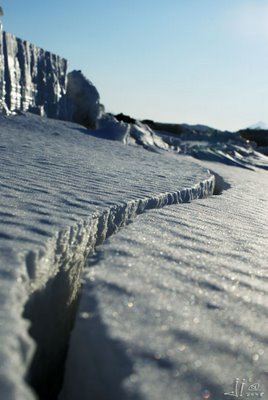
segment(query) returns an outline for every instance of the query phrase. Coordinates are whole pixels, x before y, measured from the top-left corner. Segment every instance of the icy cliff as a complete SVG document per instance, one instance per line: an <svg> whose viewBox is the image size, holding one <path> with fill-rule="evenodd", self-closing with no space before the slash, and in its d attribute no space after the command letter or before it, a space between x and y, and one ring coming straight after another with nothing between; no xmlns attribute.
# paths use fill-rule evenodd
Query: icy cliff
<svg viewBox="0 0 268 400"><path fill-rule="evenodd" d="M44 50L26 41L20 39L9 33L1 31L0 34L0 109L8 111L14 111L19 110L26 111L28 110L51 117L65 119L67 115L65 102L65 98L67 81L67 60Z"/></svg>

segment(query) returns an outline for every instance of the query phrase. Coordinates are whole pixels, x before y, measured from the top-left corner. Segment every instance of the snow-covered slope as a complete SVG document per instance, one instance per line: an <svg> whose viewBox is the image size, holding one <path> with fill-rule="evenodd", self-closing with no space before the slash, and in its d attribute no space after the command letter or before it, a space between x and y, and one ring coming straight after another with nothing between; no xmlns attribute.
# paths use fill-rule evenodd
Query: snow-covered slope
<svg viewBox="0 0 268 400"><path fill-rule="evenodd" d="M179 206L173 205L162 210L152 210L140 216L130 225L108 240L89 261L89 268L85 270L80 303L70 344L64 386L59 400L110 399L186 400L246 398L253 396L265 398L268 392L268 334L267 325L268 303L268 271L267 267L268 249L268 190L267 171L253 172L213 163L209 165L233 186L221 195ZM237 393L233 382L238 378ZM255 390L248 387L256 383Z"/></svg>
<svg viewBox="0 0 268 400"><path fill-rule="evenodd" d="M260 130L242 130L238 132L221 131L204 125L173 124L156 122L149 120L139 121L121 113L116 116L116 122L117 126L124 127L124 135L117 136L113 134L119 131L113 122L113 131L109 130L109 125L107 126L109 134L117 140L123 139L127 144L131 139L147 148L149 143L150 148L159 147L177 153L190 155L198 159L223 163L249 169L261 168L268 169L268 161L267 132Z"/></svg>
<svg viewBox="0 0 268 400"><path fill-rule="evenodd" d="M28 114L11 117L0 116L1 203L0 212L0 284L1 310L0 339L0 393L4 400L28 400L36 398L24 381L25 376L45 400L53 399L60 385L66 347L76 308L80 284L80 276L87 257L98 244L143 211L210 195L214 189L214 177L204 168L196 165L189 158L162 151L150 152L138 146L126 146L121 143L90 136L89 131L75 124L42 118ZM30 333L33 339L28 335L29 320L31 324ZM32 355L36 345L36 352L32 361Z"/></svg>
<svg viewBox="0 0 268 400"><path fill-rule="evenodd" d="M239 167L251 169L259 168L268 169L268 159L264 148L257 147L255 142L258 136L261 146L267 146L267 135L262 131L256 131L250 130L235 132L224 132L202 126L193 126L185 125L178 125L180 132L179 134L172 134L168 132L156 130L155 132L169 147L173 151L180 153L188 154L198 159L209 161L214 161L230 165L234 165ZM262 155L258 150L262 151Z"/></svg>

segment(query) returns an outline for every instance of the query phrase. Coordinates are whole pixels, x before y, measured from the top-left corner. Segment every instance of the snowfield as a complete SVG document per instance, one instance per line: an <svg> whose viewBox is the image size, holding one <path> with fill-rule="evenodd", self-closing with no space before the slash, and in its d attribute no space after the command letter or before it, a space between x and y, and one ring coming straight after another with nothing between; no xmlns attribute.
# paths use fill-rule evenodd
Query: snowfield
<svg viewBox="0 0 268 400"><path fill-rule="evenodd" d="M260 163L267 166L267 157L252 153L246 166L249 151L245 151L241 166L256 170L227 166L229 155L222 150L216 152L223 163L209 161L211 151L202 143L200 161L174 151L155 133L141 124L133 126L117 122L111 117L103 118L96 131L90 131L74 123L57 121L22 113L22 115L9 117L0 116L1 203L0 210L0 289L1 307L0 340L0 395L5 400L43 400L130 399L166 400L229 399L237 395L262 397L268 393L267 334L267 255L268 193L267 172L256 167ZM232 164L238 165L239 154L232 156ZM109 139L109 128L113 139L119 139L128 145Z"/></svg>
<svg viewBox="0 0 268 400"><path fill-rule="evenodd" d="M36 397L23 379L26 378L42 398L53 399L61 383L64 358L71 328L75 313L80 284L80 275L88 255L93 252L96 245L101 243L120 227L147 209L162 207L169 204L190 201L195 198L206 197L214 191L214 176L184 156L178 163L178 156L164 151L150 152L138 146L126 146L120 143L90 136L87 130L76 124L42 118L28 114L11 117L0 116L1 152L1 204L0 243L1 255L0 262L2 318L1 327L1 378L0 382L1 394L4 399L31 399ZM36 351L32 360L35 347Z"/></svg>
<svg viewBox="0 0 268 400"><path fill-rule="evenodd" d="M212 168L232 184L232 188L221 195L180 205L172 205L159 210L148 211L107 241L90 260L84 274L81 299L70 344L64 385L60 400L85 399L91 394L96 399L180 399L189 400L234 398L223 394L233 392L235 379L239 377L238 392L245 381L245 387L241 393L258 396L268 391L267 334L268 275L266 262L268 255L268 190L267 173L262 171L254 172L214 164ZM260 387L254 393L247 388L256 382Z"/></svg>

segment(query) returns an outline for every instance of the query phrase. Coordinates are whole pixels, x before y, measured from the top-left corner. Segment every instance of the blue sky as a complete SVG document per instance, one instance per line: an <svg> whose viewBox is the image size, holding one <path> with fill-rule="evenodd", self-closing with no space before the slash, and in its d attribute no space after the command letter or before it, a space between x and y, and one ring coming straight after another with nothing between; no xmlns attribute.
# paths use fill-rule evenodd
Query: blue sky
<svg viewBox="0 0 268 400"><path fill-rule="evenodd" d="M223 129L237 129L261 121L268 122L268 0L77 0L72 2L68 0L48 0L44 2L32 1L0 0L6 14L2 19L5 30L65 57L69 62L69 69L80 69L97 87L100 93L102 102L108 111L126 113L138 118L149 118L160 121L174 122L201 123Z"/></svg>

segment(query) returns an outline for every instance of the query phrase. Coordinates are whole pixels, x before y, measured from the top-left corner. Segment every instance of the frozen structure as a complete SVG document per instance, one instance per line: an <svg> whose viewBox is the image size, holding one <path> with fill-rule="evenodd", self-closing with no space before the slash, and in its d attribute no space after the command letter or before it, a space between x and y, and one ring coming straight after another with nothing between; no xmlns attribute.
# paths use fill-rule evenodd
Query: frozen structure
<svg viewBox="0 0 268 400"><path fill-rule="evenodd" d="M126 144L131 143L138 144L153 151L160 149L189 154L200 159L220 161L224 160L227 164L242 166L247 168L257 166L267 169L267 159L259 153L241 137L242 131L237 133L223 132L204 126L196 126L164 124L160 124L149 120L141 122L135 119L119 114L116 118L112 115L106 113L104 107L100 102L100 96L94 84L84 76L81 71L73 71L67 74L67 61L63 58L42 49L1 30L0 35L0 110L6 114L22 111L28 111L43 116L75 122L89 129L94 129L96 136L120 141ZM261 142L257 149L267 154L267 144ZM257 131L258 135L265 138L261 131ZM253 139L257 141L255 133Z"/></svg>
<svg viewBox="0 0 268 400"><path fill-rule="evenodd" d="M64 99L66 94L67 76L67 60L44 50L26 41L20 39L9 33L2 31L0 33L0 106L2 110L13 112L18 110L35 112L41 115L45 114L49 117L65 119L67 116Z"/></svg>
<svg viewBox="0 0 268 400"><path fill-rule="evenodd" d="M19 111L29 111L36 114L52 118L76 122L90 129L98 129L98 135L126 142L133 141L146 147L154 146L167 149L167 145L155 135L149 127L136 121L134 125L117 121L113 116L106 114L103 106L100 102L100 96L95 86L79 71L74 71L67 73L67 61L63 58L23 40L1 30L0 35L0 111L6 114L15 113Z"/></svg>
<svg viewBox="0 0 268 400"><path fill-rule="evenodd" d="M1 30L0 33L0 110L6 114L22 111L29 111L36 114L52 118L73 121L90 128L96 128L96 121L100 116L103 109L99 101L100 97L98 92L94 85L84 77L81 71L74 71L67 74L67 60L61 57L14 36Z"/></svg>
<svg viewBox="0 0 268 400"><path fill-rule="evenodd" d="M100 104L100 97L98 92L96 88L90 81L85 78L81 72L75 70L68 74L67 93L67 97L72 109L71 113L72 117L72 121L79 123L88 128L95 129L96 127L97 121L101 116L102 112L104 109Z"/></svg>

